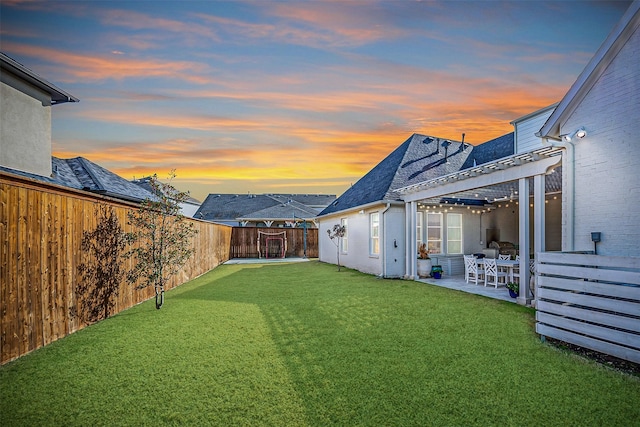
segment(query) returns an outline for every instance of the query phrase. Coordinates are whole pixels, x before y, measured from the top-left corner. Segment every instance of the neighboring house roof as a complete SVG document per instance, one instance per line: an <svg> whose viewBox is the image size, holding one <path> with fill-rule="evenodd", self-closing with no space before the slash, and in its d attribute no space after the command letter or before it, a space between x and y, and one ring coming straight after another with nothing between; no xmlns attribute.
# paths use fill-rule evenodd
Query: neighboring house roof
<svg viewBox="0 0 640 427"><path fill-rule="evenodd" d="M238 218L238 220L247 221L260 221L265 220L282 221L300 219L304 219L311 220L317 216L317 211L299 202L291 200L284 203L280 203L274 206L263 209Z"/></svg>
<svg viewBox="0 0 640 427"><path fill-rule="evenodd" d="M0 67L28 82L46 93L50 94L52 104L56 104L68 102L79 102L79 99L64 91L46 80L28 68L1 52L0 53Z"/></svg>
<svg viewBox="0 0 640 427"><path fill-rule="evenodd" d="M510 133L477 146L473 146L462 142L447 140L425 135L414 134L331 204L318 215L321 216L381 201L401 201L400 196L394 191L400 188L420 182L446 175L479 164L513 154L514 133Z"/></svg>
<svg viewBox="0 0 640 427"><path fill-rule="evenodd" d="M53 173L51 177L42 176L8 168L0 167L0 169L12 173L40 181L92 192L124 200L138 203L146 199L155 197L153 194L108 170L82 157L78 157L70 159L62 159L52 156L52 167Z"/></svg>
<svg viewBox="0 0 640 427"><path fill-rule="evenodd" d="M318 213L336 199L336 195L318 194L267 194L267 196L271 197L283 203L290 201L294 201L306 206L306 207L315 209L316 213Z"/></svg>
<svg viewBox="0 0 640 427"><path fill-rule="evenodd" d="M560 139L562 126L574 112L620 51L634 33L640 26L640 1L635 0L631 5L619 22L613 29L564 97L544 125L536 135L543 138Z"/></svg>
<svg viewBox="0 0 640 427"><path fill-rule="evenodd" d="M131 182L143 188L150 193L154 192L150 184L151 177L143 177L145 178L135 179L131 181ZM200 206L202 202L190 196L187 196L183 203L190 204L196 206Z"/></svg>
<svg viewBox="0 0 640 427"><path fill-rule="evenodd" d="M336 199L335 195L287 194L247 194L243 195L233 194L209 194L196 213L194 217L212 221L249 220L275 219L292 219L291 205L300 211L295 215L306 219L316 216L318 207L322 208ZM258 212L269 216L262 217L258 216ZM282 212L288 212L283 217ZM308 215L302 216L305 211Z"/></svg>

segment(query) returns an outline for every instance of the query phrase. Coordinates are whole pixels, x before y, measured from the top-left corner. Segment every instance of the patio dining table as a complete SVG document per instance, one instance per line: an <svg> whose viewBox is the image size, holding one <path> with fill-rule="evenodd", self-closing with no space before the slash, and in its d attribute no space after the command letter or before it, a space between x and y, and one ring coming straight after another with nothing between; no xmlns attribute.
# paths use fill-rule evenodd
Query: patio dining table
<svg viewBox="0 0 640 427"><path fill-rule="evenodd" d="M506 268L508 273L510 282L514 281L513 273L514 269L519 267L520 261L512 260L508 260L496 259L496 265L499 267ZM477 265L484 265L485 258L477 258Z"/></svg>

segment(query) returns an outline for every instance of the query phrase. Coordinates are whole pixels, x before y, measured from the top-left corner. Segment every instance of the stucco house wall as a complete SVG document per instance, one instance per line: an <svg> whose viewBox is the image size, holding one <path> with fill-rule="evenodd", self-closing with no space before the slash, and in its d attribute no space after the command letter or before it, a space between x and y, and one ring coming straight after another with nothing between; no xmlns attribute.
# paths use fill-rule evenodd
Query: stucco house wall
<svg viewBox="0 0 640 427"><path fill-rule="evenodd" d="M52 172L51 161L51 95L25 82L3 69L0 75L0 124L0 165L14 169L43 176L50 176Z"/></svg>
<svg viewBox="0 0 640 427"><path fill-rule="evenodd" d="M383 265L385 254L388 259L393 254L397 255L390 260L398 269L397 276L387 275L387 277L401 277L404 273L404 208L396 207L385 212L386 204L378 204L361 209L352 210L321 217L318 222L319 234L319 260L328 263L337 263L337 249L328 237L327 230L332 229L335 224L340 224L343 219L347 219L347 252L340 252L340 264L369 274L380 275L385 275ZM380 216L380 252L377 256L370 254L369 242L370 228L370 213L378 212ZM397 248L393 247L393 239L397 240ZM392 268L391 273L396 270Z"/></svg>
<svg viewBox="0 0 640 427"><path fill-rule="evenodd" d="M562 127L562 134L570 133L583 125L589 134L575 143L575 250L593 250L594 246L591 240L591 232L602 232L602 241L598 245L598 254L618 256L640 256L640 177L638 173L640 162L640 135L637 128L640 123L640 31L638 28Z"/></svg>

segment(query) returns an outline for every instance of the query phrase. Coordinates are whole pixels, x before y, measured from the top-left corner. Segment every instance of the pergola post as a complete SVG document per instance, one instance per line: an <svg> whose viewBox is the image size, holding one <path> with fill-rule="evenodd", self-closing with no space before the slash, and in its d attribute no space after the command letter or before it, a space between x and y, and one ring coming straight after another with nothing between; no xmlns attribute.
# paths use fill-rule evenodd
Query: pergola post
<svg viewBox="0 0 640 427"><path fill-rule="evenodd" d="M528 178L519 178L519 241L520 271L519 294L517 300L518 304L525 305L531 302L531 297L528 284L530 279L529 267L530 251L530 236L529 191L529 183Z"/></svg>
<svg viewBox="0 0 640 427"><path fill-rule="evenodd" d="M546 209L545 202L545 174L534 175L534 258L537 259L537 254L546 250L545 236L546 232L545 209ZM537 282L537 275L535 278Z"/></svg>
<svg viewBox="0 0 640 427"><path fill-rule="evenodd" d="M410 244L411 240L411 215L410 202L405 202L405 265L405 279L410 279L411 271L411 248Z"/></svg>
<svg viewBox="0 0 640 427"><path fill-rule="evenodd" d="M410 201L410 213L409 238L407 244L409 251L407 258L409 261L410 266L409 277L412 280L417 278L417 241L416 228L417 206L417 201Z"/></svg>

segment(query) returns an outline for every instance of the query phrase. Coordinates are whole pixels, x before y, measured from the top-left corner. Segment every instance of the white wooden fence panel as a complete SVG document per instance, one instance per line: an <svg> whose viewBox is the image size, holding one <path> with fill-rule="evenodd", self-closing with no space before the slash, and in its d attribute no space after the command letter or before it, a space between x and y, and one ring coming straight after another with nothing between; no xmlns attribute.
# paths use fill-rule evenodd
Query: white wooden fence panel
<svg viewBox="0 0 640 427"><path fill-rule="evenodd" d="M546 302L547 301L537 301L537 307L538 313L543 312L549 313L576 319L584 319L588 318L594 323L627 330L635 332L640 334L640 323L634 317L625 317L604 312L593 311L587 308L583 308Z"/></svg>
<svg viewBox="0 0 640 427"><path fill-rule="evenodd" d="M583 254L577 254L553 252L542 252L537 254L537 262L542 263L558 263L558 256L562 256L562 263L566 265L588 265L596 267L601 266L605 266L608 268L626 268L632 270L640 270L640 258L636 257L618 257Z"/></svg>
<svg viewBox="0 0 640 427"><path fill-rule="evenodd" d="M536 275L536 331L540 334L638 363L640 363L640 258L612 257L582 254L567 254L546 252L537 254Z"/></svg>
<svg viewBox="0 0 640 427"><path fill-rule="evenodd" d="M627 314L632 315L640 314L640 306L638 303L613 299L609 298L604 298L592 295L575 293L544 288L540 288L536 294L539 299L548 301L551 300L564 304L568 303L588 307L595 309Z"/></svg>
<svg viewBox="0 0 640 427"><path fill-rule="evenodd" d="M545 277L545 287L572 291L589 293L612 297L634 299L638 294L638 289L632 286L620 285L618 283L617 287L613 287L611 283L601 283L597 282L571 279L552 277Z"/></svg>
<svg viewBox="0 0 640 427"><path fill-rule="evenodd" d="M640 283L640 273L631 271L613 270L599 268L564 265L538 264L538 274L577 277L589 280L614 281L619 283L636 284ZM615 274L615 280L611 280L613 274Z"/></svg>
<svg viewBox="0 0 640 427"><path fill-rule="evenodd" d="M574 332L588 335L592 337L606 341L612 341L627 346L632 346L637 340L637 335L635 334L592 324L546 313L538 312L536 317L536 321L547 324L557 324L561 323L567 328Z"/></svg>
<svg viewBox="0 0 640 427"><path fill-rule="evenodd" d="M640 351L632 348L622 346L612 343L593 339L587 336L577 334L566 330L558 329L548 325L542 324L537 324L536 331L541 335L551 337L566 342L614 356L623 359L631 361L635 363L640 363Z"/></svg>

